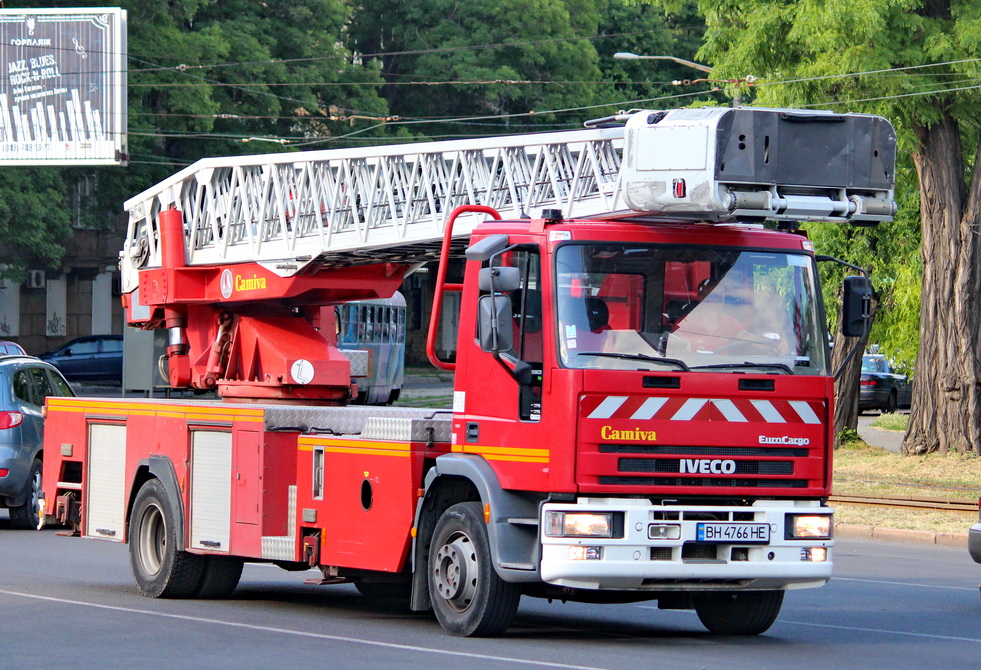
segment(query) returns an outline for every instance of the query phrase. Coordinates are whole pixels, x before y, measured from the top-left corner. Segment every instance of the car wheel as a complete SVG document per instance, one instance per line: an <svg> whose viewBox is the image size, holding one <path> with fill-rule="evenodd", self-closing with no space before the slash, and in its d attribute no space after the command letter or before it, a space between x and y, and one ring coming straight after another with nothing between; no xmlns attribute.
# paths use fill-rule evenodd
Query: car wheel
<svg viewBox="0 0 981 670"><path fill-rule="evenodd" d="M38 459L34 459L26 484L27 494L24 504L8 508L12 528L31 530L32 529L38 530L43 527L42 486L42 462Z"/></svg>

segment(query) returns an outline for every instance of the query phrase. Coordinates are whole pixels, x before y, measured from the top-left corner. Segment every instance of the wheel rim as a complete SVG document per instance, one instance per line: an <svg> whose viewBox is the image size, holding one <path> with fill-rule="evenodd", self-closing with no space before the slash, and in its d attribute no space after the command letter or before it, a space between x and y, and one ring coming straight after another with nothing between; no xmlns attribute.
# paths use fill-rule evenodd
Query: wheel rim
<svg viewBox="0 0 981 670"><path fill-rule="evenodd" d="M158 574L161 568L166 549L166 526L162 512L158 506L151 505L143 513L140 520L138 542L140 563L145 573L152 576Z"/></svg>
<svg viewBox="0 0 981 670"><path fill-rule="evenodd" d="M433 573L436 591L450 608L458 612L466 611L473 602L478 584L478 567L475 550L472 541L465 533L458 531L451 535L437 553Z"/></svg>

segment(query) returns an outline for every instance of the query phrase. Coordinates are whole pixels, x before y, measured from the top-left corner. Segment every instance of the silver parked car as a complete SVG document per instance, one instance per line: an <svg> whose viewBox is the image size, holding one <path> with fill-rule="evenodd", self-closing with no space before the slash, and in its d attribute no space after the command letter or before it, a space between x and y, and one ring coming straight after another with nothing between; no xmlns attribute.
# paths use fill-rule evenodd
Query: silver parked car
<svg viewBox="0 0 981 670"><path fill-rule="evenodd" d="M40 527L40 506L43 436L43 408L46 396L71 396L75 394L66 380L55 367L34 357L23 355L0 355L0 507L8 507L12 527L27 529Z"/></svg>

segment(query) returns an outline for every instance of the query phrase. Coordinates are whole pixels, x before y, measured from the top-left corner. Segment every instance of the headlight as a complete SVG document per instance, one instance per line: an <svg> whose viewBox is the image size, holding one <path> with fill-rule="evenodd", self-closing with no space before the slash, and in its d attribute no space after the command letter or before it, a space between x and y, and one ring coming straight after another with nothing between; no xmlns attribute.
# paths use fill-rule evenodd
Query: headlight
<svg viewBox="0 0 981 670"><path fill-rule="evenodd" d="M792 540L799 539L830 539L832 535L832 515L787 515L786 522L786 539Z"/></svg>
<svg viewBox="0 0 981 670"><path fill-rule="evenodd" d="M589 537L612 538L614 534L614 513L599 513L547 511L545 521L545 535L551 537Z"/></svg>

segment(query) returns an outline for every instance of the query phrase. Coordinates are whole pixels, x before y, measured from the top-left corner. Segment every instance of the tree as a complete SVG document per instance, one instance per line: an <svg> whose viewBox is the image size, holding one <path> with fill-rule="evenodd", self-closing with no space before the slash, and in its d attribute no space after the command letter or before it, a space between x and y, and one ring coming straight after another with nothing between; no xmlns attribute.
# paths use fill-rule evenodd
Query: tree
<svg viewBox="0 0 981 670"><path fill-rule="evenodd" d="M70 219L66 199L65 186L57 168L5 167L3 171L3 178L0 182L0 238L3 242L3 250L0 254L0 276L9 277L15 280L23 280L25 270L32 265L39 264L49 268L57 268L64 253L64 241L70 237Z"/></svg>
<svg viewBox="0 0 981 670"><path fill-rule="evenodd" d="M351 25L351 48L379 62L386 82L384 93L393 113L415 120L423 118L435 121L457 117L520 114L535 111L534 124L555 123L557 117L540 111L589 105L594 99L599 75L597 51L585 37L597 35L600 16L595 0L502 0L490 3L479 0L360 0ZM466 135L516 132L510 121L506 119L499 121L427 124L424 131L429 134ZM531 123L521 120L515 128L525 129Z"/></svg>
<svg viewBox="0 0 981 670"><path fill-rule="evenodd" d="M84 177L95 189L77 213L84 227L120 231L122 202L200 157L289 150L291 145L330 140L358 131L377 137L385 132L375 119L387 116L386 102L378 96L379 75L375 67L358 64L341 43L351 11L345 0L295 0L271 3L246 0L184 0L178 3L155 0L125 0L119 4L128 11L128 116L130 163L126 167L6 168L0 186L0 274L19 279L27 266L59 268L66 243L72 236L70 213L79 198L75 184ZM64 8L64 2L49 0L40 2L7 2L5 6ZM103 2L81 0L72 6L103 6ZM246 141L257 137L274 141Z"/></svg>
<svg viewBox="0 0 981 670"><path fill-rule="evenodd" d="M981 453L981 285L981 237L975 233L981 221L981 176L972 169L981 150L975 118L979 97L978 90L959 82L981 70L981 9L976 3L958 0L867 0L860 2L816 0L788 3L778 0L698 0L709 30L699 55L714 65L720 79L751 71L765 81L756 90L758 103L794 106L812 105L884 114L896 124L901 150L911 159L919 186L919 216L922 228L922 278L919 350L915 366L914 401L904 452L952 451Z"/></svg>

